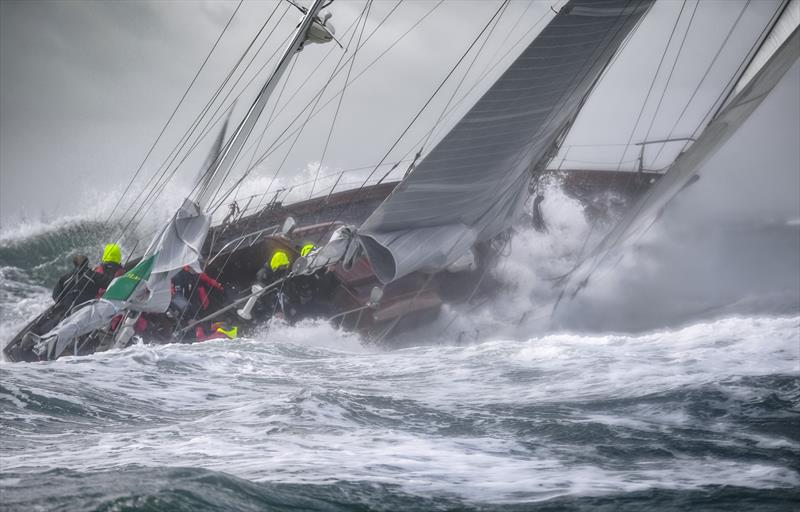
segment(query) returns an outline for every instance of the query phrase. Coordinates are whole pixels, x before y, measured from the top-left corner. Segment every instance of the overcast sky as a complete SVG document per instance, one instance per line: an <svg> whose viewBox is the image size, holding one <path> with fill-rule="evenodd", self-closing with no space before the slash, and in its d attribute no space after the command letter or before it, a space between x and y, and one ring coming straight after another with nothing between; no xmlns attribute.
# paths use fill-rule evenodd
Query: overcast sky
<svg viewBox="0 0 800 512"><path fill-rule="evenodd" d="M131 178L238 3L229 1L171 2L157 1L5 1L0 2L0 224L4 229L21 218L53 218L66 214L105 214ZM633 152L622 154L623 143L668 136L683 136L693 132L774 11L777 0L663 1L655 5L584 109L558 160L566 167L632 167ZM371 165L377 162L497 9L500 1L446 1L347 90L323 164L323 171ZM293 29L301 14L284 2L245 0L143 172L143 179L153 174L270 13L276 12L265 33L271 34L242 83L247 82ZM507 7L455 98L477 83L476 88L436 132L436 138L484 91L552 15L550 1L514 1ZM307 164L319 161L337 101L333 102L310 123L281 168L288 144L256 170L248 192L260 191L280 166L279 180L294 183L314 174ZM281 107L291 92L301 91L281 116L276 116L264 139L273 140L327 78L343 50L310 44L300 55L287 81ZM356 56L352 77L435 6L435 2L406 0ZM413 144L431 127L456 84L452 82L391 158L419 149ZM344 33L363 9L364 1L337 0L330 8L340 40L346 45L350 35ZM205 156L213 131L182 169L174 190L183 191ZM365 30L367 35L396 3L382 0L374 2ZM680 112L721 46L720 55L682 119ZM233 118L241 117L254 93L252 86L238 103ZM667 148L652 166L661 167L674 157L674 148ZM778 109L774 126L798 125ZM333 98L343 82L344 72L331 85L324 98ZM779 155L774 182L797 171L783 168ZM650 97L644 101L665 48L664 61ZM253 84L259 84L273 66L269 63ZM634 122L644 105L643 116L633 136ZM667 71L677 61L667 88ZM788 78L800 85L796 71ZM733 26L730 40L721 45Z"/></svg>

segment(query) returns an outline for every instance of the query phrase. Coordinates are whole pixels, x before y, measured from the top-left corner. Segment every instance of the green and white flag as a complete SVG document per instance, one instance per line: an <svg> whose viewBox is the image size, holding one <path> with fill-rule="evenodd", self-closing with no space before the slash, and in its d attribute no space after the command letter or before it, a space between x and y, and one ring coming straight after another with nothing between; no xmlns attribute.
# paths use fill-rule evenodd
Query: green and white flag
<svg viewBox="0 0 800 512"><path fill-rule="evenodd" d="M120 301L126 301L133 293L142 281L146 281L150 278L153 265L157 255L156 253L145 258L133 268L120 277L114 280L104 294L102 298L107 300Z"/></svg>

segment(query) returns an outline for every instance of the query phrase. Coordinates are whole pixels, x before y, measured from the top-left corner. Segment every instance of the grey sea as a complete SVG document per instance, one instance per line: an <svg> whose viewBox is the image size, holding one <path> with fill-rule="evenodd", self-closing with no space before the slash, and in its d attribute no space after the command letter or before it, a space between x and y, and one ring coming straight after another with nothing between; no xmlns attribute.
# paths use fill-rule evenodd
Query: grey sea
<svg viewBox="0 0 800 512"><path fill-rule="evenodd" d="M549 234L519 233L508 261L496 272L507 283L500 296L478 305L446 308L439 322L404 335L394 344L377 346L321 322L266 325L257 337L187 345L135 346L127 349L40 363L0 363L0 508L7 511L400 510L796 510L800 505L800 319L794 305L781 311L744 314L719 311L664 328L625 333L542 327L553 300L552 285L531 269L530 261L549 261L542 272L552 276L567 267L581 240L568 224L552 226ZM103 242L103 227L85 220L6 232L0 252L2 333L6 339L49 302L49 286L68 265L63 255L72 250L91 251Z"/></svg>

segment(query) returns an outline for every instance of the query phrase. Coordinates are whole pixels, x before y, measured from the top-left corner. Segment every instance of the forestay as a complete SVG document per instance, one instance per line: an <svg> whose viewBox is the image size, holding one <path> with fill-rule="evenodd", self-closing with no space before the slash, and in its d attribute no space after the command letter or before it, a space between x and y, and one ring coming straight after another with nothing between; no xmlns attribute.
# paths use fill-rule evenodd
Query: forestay
<svg viewBox="0 0 800 512"><path fill-rule="evenodd" d="M638 240L658 218L670 201L690 183L694 176L699 174L704 163L717 152L758 107L786 73L800 59L800 29L795 21L793 31L752 77L746 75L747 83L726 105L709 124L694 144L685 152L681 154L663 176L621 220L571 274L562 295L573 296L587 283L591 273L612 255L617 255L626 247Z"/></svg>
<svg viewBox="0 0 800 512"><path fill-rule="evenodd" d="M508 229L520 213L528 194L529 169L547 159L556 141L575 117L583 100L624 39L652 4L652 0L575 0L567 3L500 78L358 230L358 237L379 279L386 283L418 270L433 271L442 269L462 256L477 242L487 240Z"/></svg>

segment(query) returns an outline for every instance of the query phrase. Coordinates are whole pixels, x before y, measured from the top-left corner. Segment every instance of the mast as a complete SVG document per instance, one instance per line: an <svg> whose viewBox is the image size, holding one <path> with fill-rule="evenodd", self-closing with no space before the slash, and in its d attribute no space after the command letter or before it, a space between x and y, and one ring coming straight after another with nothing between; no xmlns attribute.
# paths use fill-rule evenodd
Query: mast
<svg viewBox="0 0 800 512"><path fill-rule="evenodd" d="M314 0L313 4L306 12L272 74L260 91L244 117L237 127L214 163L208 170L204 185L197 193L197 202L204 210L217 193L217 184L226 177L264 108L272 92L291 62L295 54L302 50L303 46L309 37L309 30L315 22L321 28L326 31L325 22L317 18L320 10L327 5L326 0Z"/></svg>

